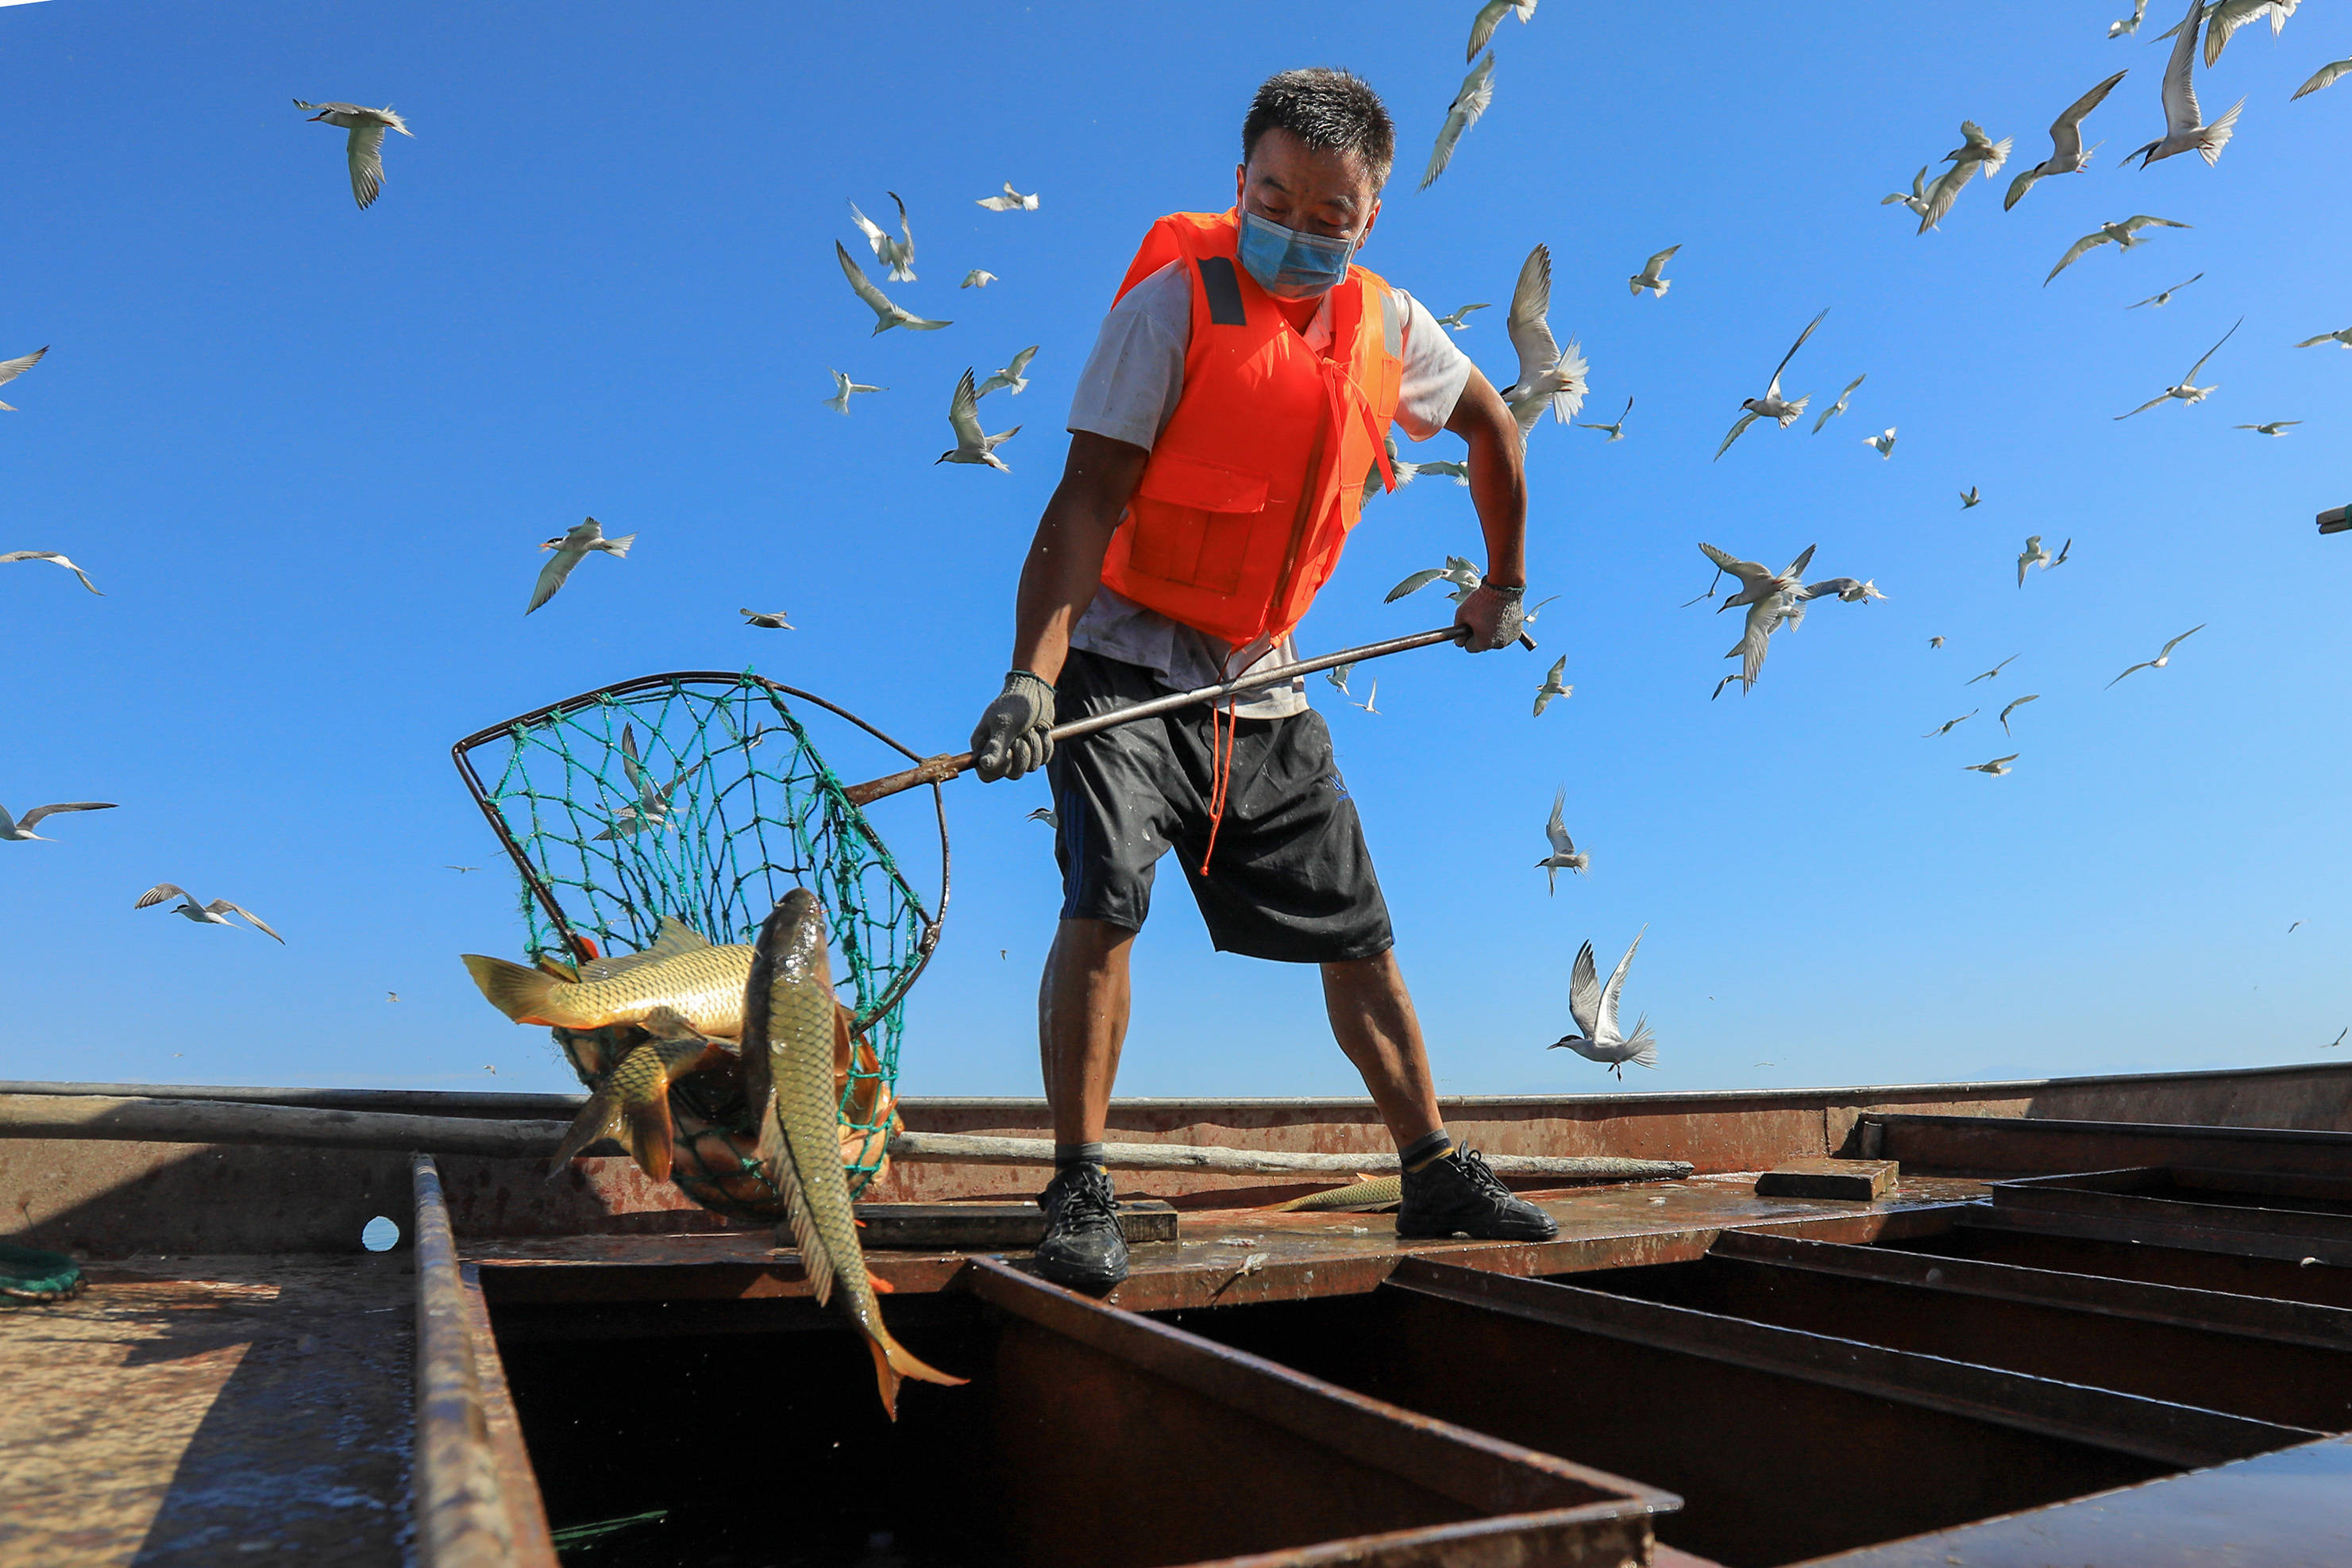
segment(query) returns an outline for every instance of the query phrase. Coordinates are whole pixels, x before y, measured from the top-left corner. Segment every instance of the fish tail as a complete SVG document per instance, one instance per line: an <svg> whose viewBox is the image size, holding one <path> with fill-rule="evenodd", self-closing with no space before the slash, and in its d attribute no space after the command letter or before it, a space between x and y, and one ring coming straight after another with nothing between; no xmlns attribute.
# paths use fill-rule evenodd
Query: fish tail
<svg viewBox="0 0 2352 1568"><path fill-rule="evenodd" d="M561 1173L580 1151L601 1136L611 1122L618 1107L611 1096L599 1092L591 1095L586 1104L567 1131L550 1162L548 1175L551 1180Z"/></svg>
<svg viewBox="0 0 2352 1568"><path fill-rule="evenodd" d="M557 1026L567 1020L551 1015L551 1004L565 982L536 969L499 958L469 954L462 956L462 962L488 1000L515 1022Z"/></svg>
<svg viewBox="0 0 2352 1568"><path fill-rule="evenodd" d="M953 1386L966 1385L970 1380L940 1372L923 1362L891 1337L877 1319L867 1330L867 1344L874 1362L880 1396L887 1414L895 1422L897 1399L900 1382L908 1377L937 1385Z"/></svg>
<svg viewBox="0 0 2352 1568"><path fill-rule="evenodd" d="M668 1181L673 1161L673 1128L667 1092L657 1092L649 1101L627 1105L621 1112L628 1130L632 1152L640 1168L655 1181Z"/></svg>

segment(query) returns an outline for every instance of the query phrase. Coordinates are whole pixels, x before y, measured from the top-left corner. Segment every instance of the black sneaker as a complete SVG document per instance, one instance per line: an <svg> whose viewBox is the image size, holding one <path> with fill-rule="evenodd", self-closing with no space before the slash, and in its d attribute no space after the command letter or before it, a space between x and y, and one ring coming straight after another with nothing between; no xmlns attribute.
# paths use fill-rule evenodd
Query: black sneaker
<svg viewBox="0 0 2352 1568"><path fill-rule="evenodd" d="M1089 1164L1061 1169L1036 1201L1046 1214L1046 1230L1034 1253L1039 1275L1068 1289L1097 1293L1107 1291L1126 1279L1129 1270L1128 1248L1117 1210L1113 1184L1106 1172Z"/></svg>
<svg viewBox="0 0 2352 1568"><path fill-rule="evenodd" d="M1456 1149L1414 1171L1403 1172L1402 1202L1396 1219L1396 1235L1402 1239L1433 1239L1464 1235L1478 1239L1539 1241L1552 1239L1559 1230L1555 1221L1534 1205L1514 1196L1475 1150Z"/></svg>

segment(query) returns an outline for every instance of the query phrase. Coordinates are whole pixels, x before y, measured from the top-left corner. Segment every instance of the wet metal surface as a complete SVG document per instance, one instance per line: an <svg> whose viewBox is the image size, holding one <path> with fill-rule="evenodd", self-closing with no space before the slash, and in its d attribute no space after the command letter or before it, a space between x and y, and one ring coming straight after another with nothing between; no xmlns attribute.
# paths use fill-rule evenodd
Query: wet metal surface
<svg viewBox="0 0 2352 1568"><path fill-rule="evenodd" d="M11 1564L171 1565L261 1561L373 1565L400 1564L409 1444L412 1279L404 1252L340 1260L202 1256L89 1268L89 1290L74 1301L0 1314L0 1561Z"/></svg>
<svg viewBox="0 0 2352 1568"><path fill-rule="evenodd" d="M1815 1561L1814 1568L2342 1568L2352 1560L2352 1442L2334 1438L2095 1497Z"/></svg>
<svg viewBox="0 0 2352 1568"><path fill-rule="evenodd" d="M1514 1274L1558 1273L1696 1257L1726 1226L1757 1227L1853 1241L1943 1228L1954 1205L1972 1203L1983 1194L1980 1184L1940 1178L1906 1179L1894 1197L1878 1203L1758 1198L1748 1188L1753 1177L1734 1175L1532 1195L1561 1225L1558 1239L1539 1244L1448 1241L1398 1244L1392 1215L1276 1214L1262 1210L1187 1210L1176 1242L1136 1246L1130 1279L1108 1299L1134 1312L1306 1298L1372 1290L1405 1255L1426 1255ZM746 1300L807 1293L795 1255L764 1228L710 1235L515 1240L466 1237L463 1246L493 1304L568 1301ZM940 1291L959 1270L962 1254L876 1251L868 1265L901 1293Z"/></svg>

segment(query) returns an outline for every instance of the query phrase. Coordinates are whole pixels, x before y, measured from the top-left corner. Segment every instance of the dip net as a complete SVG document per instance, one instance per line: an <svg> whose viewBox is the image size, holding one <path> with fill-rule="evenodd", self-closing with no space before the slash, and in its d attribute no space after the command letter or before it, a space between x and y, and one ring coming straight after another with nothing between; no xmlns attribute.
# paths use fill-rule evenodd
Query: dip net
<svg viewBox="0 0 2352 1568"><path fill-rule="evenodd" d="M679 920L714 944L751 944L772 905L794 886L814 893L827 911L837 991L861 1040L842 1084L842 1154L855 1192L880 1171L892 1126L905 996L935 948L947 900L949 866L943 801L933 786L940 853L938 908L929 907L815 746L793 705L837 718L914 761L920 756L834 704L749 673L683 672L640 677L575 696L467 737L452 748L457 768L521 876L520 909L531 959L570 965L651 946L665 916ZM782 1208L748 1156L755 1133L734 1075L707 1071L680 1080L671 1091L681 1155L674 1178L697 1202L742 1218L774 1218ZM583 1083L592 1085L643 1032L627 1026L557 1037Z"/></svg>

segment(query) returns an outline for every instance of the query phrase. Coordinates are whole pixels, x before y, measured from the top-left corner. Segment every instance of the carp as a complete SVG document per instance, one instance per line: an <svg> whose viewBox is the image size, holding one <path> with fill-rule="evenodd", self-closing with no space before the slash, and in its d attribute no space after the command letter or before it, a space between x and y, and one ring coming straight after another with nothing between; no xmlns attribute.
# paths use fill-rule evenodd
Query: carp
<svg viewBox="0 0 2352 1568"><path fill-rule="evenodd" d="M932 1369L894 1341L883 1322L874 1283L866 1268L842 1156L836 1052L845 1042L845 1024L833 990L824 909L805 889L793 889L775 906L758 934L743 1002L742 1062L745 1091L759 1132L756 1158L787 1206L789 1229L817 1302L826 1304L838 1288L845 1311L865 1337L874 1362L882 1403L893 1421L898 1387L904 1376L947 1385L968 1381Z"/></svg>
<svg viewBox="0 0 2352 1568"><path fill-rule="evenodd" d="M577 1153L610 1130L614 1130L646 1175L657 1181L668 1181L672 1170L674 1134L669 1101L669 1087L679 1077L727 1056L723 1049L693 1029L680 1014L667 1007L656 1009L641 1024L653 1039L630 1050L594 1083L588 1102L565 1134L549 1166L550 1177L559 1175Z"/></svg>
<svg viewBox="0 0 2352 1568"><path fill-rule="evenodd" d="M661 1007L672 1009L698 1034L732 1040L741 1036L746 981L751 967L752 948L740 945L714 946L677 919L664 916L656 941L641 953L589 961L578 966L576 980L499 958L464 954L462 961L488 1000L515 1022L586 1030L618 1023L641 1023Z"/></svg>

